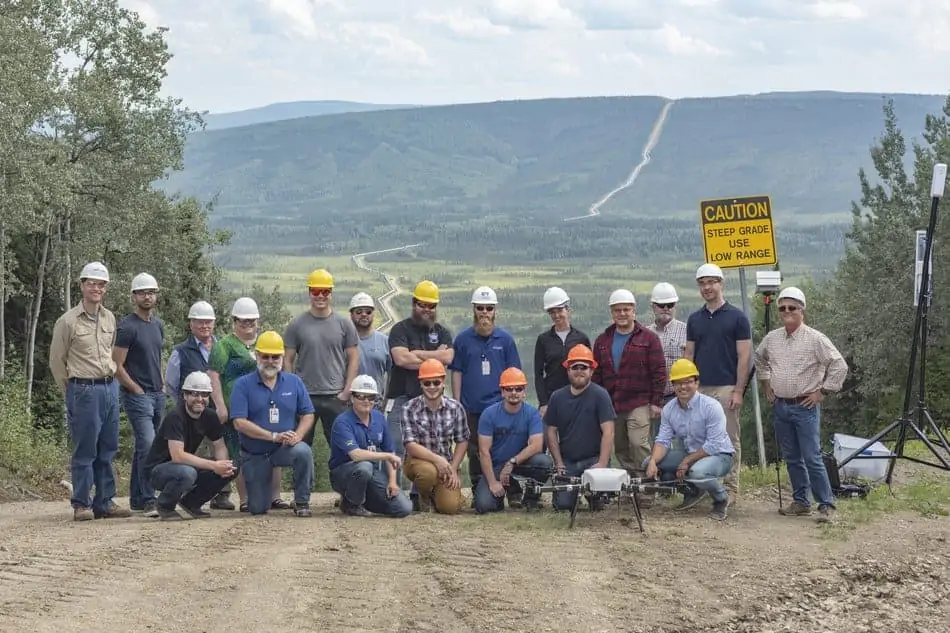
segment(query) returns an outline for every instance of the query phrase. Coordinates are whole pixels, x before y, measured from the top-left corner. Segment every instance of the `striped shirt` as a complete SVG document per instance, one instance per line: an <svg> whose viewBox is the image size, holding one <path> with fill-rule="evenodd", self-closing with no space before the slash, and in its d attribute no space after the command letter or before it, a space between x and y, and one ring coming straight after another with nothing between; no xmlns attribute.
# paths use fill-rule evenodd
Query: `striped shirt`
<svg viewBox="0 0 950 633"><path fill-rule="evenodd" d="M403 444L416 443L448 460L452 458L453 452L452 443L458 444L469 440L471 433L468 424L466 412L459 401L443 395L440 407L435 410L430 409L423 394L411 399L403 406L403 414L401 424Z"/></svg>
<svg viewBox="0 0 950 633"><path fill-rule="evenodd" d="M826 335L802 323L793 333L787 333L784 327L773 330L766 335L755 350L754 360L759 380L768 381L777 398L795 399L822 389L833 393L841 389L848 373L848 365L840 353Z"/></svg>
<svg viewBox="0 0 950 633"><path fill-rule="evenodd" d="M673 319L662 330L658 328L655 322L646 327L652 331L659 337L662 345L666 363L667 377L673 363L684 355L687 327L685 322L677 319ZM664 395L668 396L674 393L671 382L668 379L665 388Z"/></svg>
<svg viewBox="0 0 950 633"><path fill-rule="evenodd" d="M662 409L661 420L655 443L670 448L673 439L682 439L687 453L694 453L701 448L709 455L726 454L734 454L735 450L727 434L725 412L718 400L697 391L684 408L677 399L670 400Z"/></svg>

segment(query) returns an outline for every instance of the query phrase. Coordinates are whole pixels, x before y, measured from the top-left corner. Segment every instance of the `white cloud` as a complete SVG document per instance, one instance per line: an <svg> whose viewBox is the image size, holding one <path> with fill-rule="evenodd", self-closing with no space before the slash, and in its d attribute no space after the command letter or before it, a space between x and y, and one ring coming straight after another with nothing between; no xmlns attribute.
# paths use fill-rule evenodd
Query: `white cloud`
<svg viewBox="0 0 950 633"><path fill-rule="evenodd" d="M426 104L587 95L652 94L677 97L789 90L843 90L946 93L950 86L940 69L950 46L950 12L931 0L593 0L167 0L119 0L149 24L169 26L168 41L173 54L165 92L184 98L191 107L221 112L289 100L323 99Z"/></svg>

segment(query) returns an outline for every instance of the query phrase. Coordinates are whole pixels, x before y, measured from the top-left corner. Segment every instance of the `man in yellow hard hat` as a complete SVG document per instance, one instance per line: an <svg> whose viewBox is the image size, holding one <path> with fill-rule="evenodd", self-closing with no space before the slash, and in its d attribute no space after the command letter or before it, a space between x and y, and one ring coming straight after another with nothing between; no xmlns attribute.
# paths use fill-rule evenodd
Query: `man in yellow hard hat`
<svg viewBox="0 0 950 633"><path fill-rule="evenodd" d="M319 419L326 442L329 447L332 424L337 416L345 410L350 397L350 386L359 372L359 338L357 330L350 318L334 311L331 306L334 283L332 275L326 269L317 269L310 274L307 280L310 308L289 324L284 333L286 352L284 356L284 371L296 373L303 381L310 395L315 413L315 420ZM314 429L310 429L303 441L312 446Z"/></svg>
<svg viewBox="0 0 950 633"><path fill-rule="evenodd" d="M694 363L687 359L678 359L671 367L670 378L676 397L665 405L661 413L660 427L650 456L644 463L647 478L659 477L661 481L694 480L677 510L685 510L696 506L708 492L714 501L710 516L722 521L727 517L728 494L721 480L732 468L735 450L728 435L724 408L717 399L699 392L699 371Z"/></svg>
<svg viewBox="0 0 950 633"><path fill-rule="evenodd" d="M264 331L257 339L255 346L257 371L242 376L235 381L230 400L230 414L239 433L242 467L247 493L248 508L251 515L265 514L272 506L272 473L274 468L289 467L293 470L294 509L297 516L311 517L309 505L315 463L310 447L303 440L312 430L314 422L314 407L303 381L295 374L281 370L285 347L280 335L273 331Z"/></svg>

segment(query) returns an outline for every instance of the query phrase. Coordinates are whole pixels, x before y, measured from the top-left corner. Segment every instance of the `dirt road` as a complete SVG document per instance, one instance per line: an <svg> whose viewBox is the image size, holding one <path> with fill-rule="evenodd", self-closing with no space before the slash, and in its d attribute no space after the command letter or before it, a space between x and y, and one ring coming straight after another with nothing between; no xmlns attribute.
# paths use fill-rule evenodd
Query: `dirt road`
<svg viewBox="0 0 950 633"><path fill-rule="evenodd" d="M0 504L0 631L39 633L82 630L216 633L313 631L462 632L623 632L678 633L798 631L933 633L946 630L950 576L947 520L906 517L859 528L845 539L835 538L809 520L779 518L772 503L746 503L723 525L705 518L705 510L686 517L660 506L648 511L645 535L620 523L617 514L581 514L572 533L561 514L527 515L518 511L487 517L417 514L402 520L345 518L332 509L332 496L317 495L314 518L298 519L286 512L260 519L221 511L208 520L162 523L146 518L72 523L64 501Z"/></svg>

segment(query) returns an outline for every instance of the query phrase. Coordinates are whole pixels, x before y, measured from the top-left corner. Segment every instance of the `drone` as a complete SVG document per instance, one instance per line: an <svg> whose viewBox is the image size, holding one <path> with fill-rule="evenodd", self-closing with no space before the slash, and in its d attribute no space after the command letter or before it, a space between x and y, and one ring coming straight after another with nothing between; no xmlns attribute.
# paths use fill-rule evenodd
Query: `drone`
<svg viewBox="0 0 950 633"><path fill-rule="evenodd" d="M640 532L644 532L643 515L637 494L661 494L686 493L692 485L707 483L708 479L689 479L669 481L661 481L651 478L633 478L625 469L615 468L593 468L585 470L580 476L567 476L553 471L550 485L533 479L520 478L524 492L533 496L544 493L577 492L570 514L569 530L573 528L580 503L581 496L586 497L589 509L593 512L598 502L608 503L614 500L628 499L632 502L634 518L636 519ZM618 514L623 512L618 502Z"/></svg>

